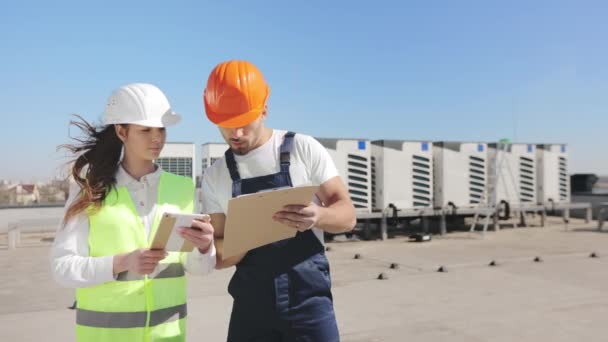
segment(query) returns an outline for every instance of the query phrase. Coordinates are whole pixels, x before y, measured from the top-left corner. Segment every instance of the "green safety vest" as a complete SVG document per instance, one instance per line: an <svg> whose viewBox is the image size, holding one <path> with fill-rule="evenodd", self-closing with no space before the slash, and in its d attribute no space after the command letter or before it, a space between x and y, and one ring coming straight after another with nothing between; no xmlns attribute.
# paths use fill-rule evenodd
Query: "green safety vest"
<svg viewBox="0 0 608 342"><path fill-rule="evenodd" d="M116 280L95 286L77 289L76 333L78 341L184 341L186 329L186 280L183 266L185 254L171 251L167 257L161 261L155 273L145 276L124 272L118 275ZM134 204L126 187L113 188L108 194L99 210L88 212L90 227L88 242L91 257L95 257L127 253L140 248L149 248L152 238L155 234L161 215L165 212L192 212L194 203L194 187L191 179L164 172L160 176L156 214L149 236L149 242L146 238L143 225L138 215Z"/></svg>

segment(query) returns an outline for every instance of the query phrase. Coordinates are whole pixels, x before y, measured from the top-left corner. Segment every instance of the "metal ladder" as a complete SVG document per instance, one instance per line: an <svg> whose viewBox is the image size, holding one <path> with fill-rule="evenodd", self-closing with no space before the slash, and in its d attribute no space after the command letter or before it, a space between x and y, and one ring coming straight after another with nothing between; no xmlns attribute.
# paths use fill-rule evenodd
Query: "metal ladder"
<svg viewBox="0 0 608 342"><path fill-rule="evenodd" d="M505 178L504 169L506 169L514 191L517 197L518 203L521 203L520 193L511 169L508 165L504 167L505 160L511 144L510 139L501 139L497 144L495 166L492 173L488 175L488 187L487 191L483 192L480 201L476 207L480 207L484 205L488 205L494 209L494 216L495 230L497 229L498 213L498 205L497 201L498 189L498 182L499 178L502 180L503 184L508 184ZM479 219L480 212L476 212L470 228L470 232L474 231ZM525 219L525 208L519 207L520 213L523 224L527 226ZM483 234L487 231L487 227L489 223L489 219L491 215L486 214L483 230ZM509 186L505 186L505 190L509 199L510 197ZM486 201L488 196L489 194L489 203Z"/></svg>

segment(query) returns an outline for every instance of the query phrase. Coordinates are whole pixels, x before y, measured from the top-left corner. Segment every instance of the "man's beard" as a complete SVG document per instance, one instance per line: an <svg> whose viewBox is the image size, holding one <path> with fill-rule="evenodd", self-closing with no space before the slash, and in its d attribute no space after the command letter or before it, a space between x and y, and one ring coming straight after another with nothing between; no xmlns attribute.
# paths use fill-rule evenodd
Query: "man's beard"
<svg viewBox="0 0 608 342"><path fill-rule="evenodd" d="M236 155L245 155L247 153L247 149L246 151L245 147L241 146L242 147L236 147L238 148L231 147L232 152Z"/></svg>

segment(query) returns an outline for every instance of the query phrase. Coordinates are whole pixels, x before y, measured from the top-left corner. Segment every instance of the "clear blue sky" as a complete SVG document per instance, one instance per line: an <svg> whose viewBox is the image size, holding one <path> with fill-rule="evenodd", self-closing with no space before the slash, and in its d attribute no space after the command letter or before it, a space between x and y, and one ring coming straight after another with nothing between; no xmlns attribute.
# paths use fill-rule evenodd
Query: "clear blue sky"
<svg viewBox="0 0 608 342"><path fill-rule="evenodd" d="M64 160L55 147L68 141L68 123L71 113L78 113L91 120L98 120L108 94L119 85L132 82L151 82L165 91L175 109L185 117L182 124L169 130L169 140L201 143L221 140L218 131L204 118L202 91L209 72L220 60L249 59L261 68L271 86L269 125L322 137L361 137L373 139L479 140L494 141L506 136L522 142L568 142L572 172L608 173L608 1L278 1L274 2L232 1L161 1L37 2L23 1L0 5L0 97L2 161L0 178L28 180L52 176Z"/></svg>

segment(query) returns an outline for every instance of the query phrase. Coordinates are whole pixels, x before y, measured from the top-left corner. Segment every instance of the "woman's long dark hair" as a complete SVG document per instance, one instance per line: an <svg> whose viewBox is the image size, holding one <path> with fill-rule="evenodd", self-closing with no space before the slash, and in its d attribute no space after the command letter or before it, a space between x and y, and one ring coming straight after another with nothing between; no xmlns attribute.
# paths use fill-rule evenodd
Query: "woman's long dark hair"
<svg viewBox="0 0 608 342"><path fill-rule="evenodd" d="M76 199L67 210L64 217L64 222L87 209L92 205L96 208L100 207L103 201L116 182L115 176L118 169L123 144L116 134L115 125L110 125L95 127L80 116L75 115L79 120L71 120L70 124L80 129L85 137L79 138L71 138L78 143L60 145L59 149L63 148L69 150L75 157L70 172L71 176L80 187L81 191Z"/></svg>

